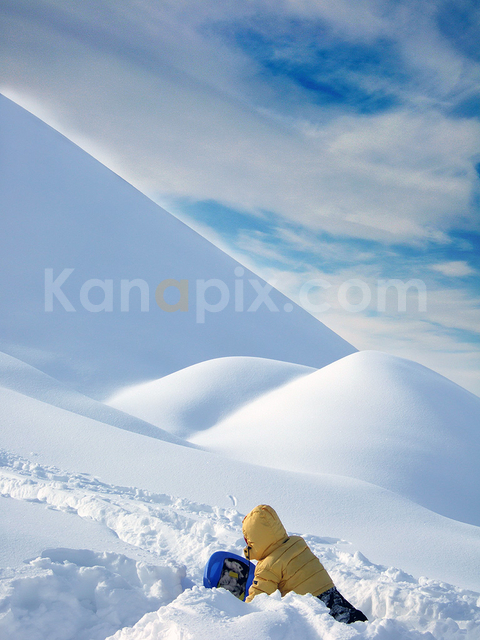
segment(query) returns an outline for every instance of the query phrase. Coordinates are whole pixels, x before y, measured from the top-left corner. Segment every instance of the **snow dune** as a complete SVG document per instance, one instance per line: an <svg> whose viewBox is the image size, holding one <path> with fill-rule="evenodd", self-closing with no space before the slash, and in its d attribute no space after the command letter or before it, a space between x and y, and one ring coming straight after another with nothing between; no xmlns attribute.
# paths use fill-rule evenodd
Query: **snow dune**
<svg viewBox="0 0 480 640"><path fill-rule="evenodd" d="M478 462L480 447L480 399L452 382L416 363L377 352L359 352L293 381L249 403L210 429L193 435L189 441L238 459L281 469L348 476L376 484L393 491L445 516L480 526L480 466Z"/></svg>
<svg viewBox="0 0 480 640"><path fill-rule="evenodd" d="M314 368L260 358L230 357L212 360L197 364L159 379L124 389L108 400L107 404L155 425L183 438L213 426L221 419L259 396L296 378L313 372Z"/></svg>

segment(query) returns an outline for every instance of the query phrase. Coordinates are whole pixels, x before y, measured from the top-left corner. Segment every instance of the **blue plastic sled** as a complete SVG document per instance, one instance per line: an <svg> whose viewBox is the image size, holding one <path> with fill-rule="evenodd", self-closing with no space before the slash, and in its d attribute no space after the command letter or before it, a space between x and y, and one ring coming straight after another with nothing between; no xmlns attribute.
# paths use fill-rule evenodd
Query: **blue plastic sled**
<svg viewBox="0 0 480 640"><path fill-rule="evenodd" d="M254 577L255 565L244 558L233 553L227 552L219 551L212 554L205 567L203 581L204 586L208 588L220 587L228 590L239 599L244 601L247 596Z"/></svg>

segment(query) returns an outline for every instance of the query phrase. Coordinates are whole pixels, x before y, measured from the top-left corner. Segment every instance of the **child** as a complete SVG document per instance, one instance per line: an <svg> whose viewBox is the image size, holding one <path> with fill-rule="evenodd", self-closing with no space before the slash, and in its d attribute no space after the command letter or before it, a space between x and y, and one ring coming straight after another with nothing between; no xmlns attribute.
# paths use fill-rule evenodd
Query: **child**
<svg viewBox="0 0 480 640"><path fill-rule="evenodd" d="M247 547L243 551L248 560L258 560L252 585L245 602L251 602L255 596L261 593L271 594L279 588L282 596L291 591L303 595L310 593L324 602L335 619L348 624L358 621L367 621L366 616L354 607L339 593L329 575L319 560L312 552L301 536L289 536L274 509L266 505L259 505L244 518L242 528Z"/></svg>

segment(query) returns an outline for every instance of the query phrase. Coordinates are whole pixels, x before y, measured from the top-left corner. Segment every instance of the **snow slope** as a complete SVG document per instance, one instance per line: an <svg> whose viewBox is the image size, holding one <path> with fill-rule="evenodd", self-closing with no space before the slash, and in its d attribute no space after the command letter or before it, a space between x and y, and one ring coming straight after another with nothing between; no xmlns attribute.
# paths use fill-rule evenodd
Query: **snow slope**
<svg viewBox="0 0 480 640"><path fill-rule="evenodd" d="M0 388L1 423L0 448L5 452L2 457L2 493L18 498L51 500L54 505L73 476L74 487L80 483L79 499L61 498L71 510L83 503L88 483L83 482L82 473L94 477L93 486L108 484L117 487L108 492L142 496L144 491L160 495L166 494L208 505L209 509L234 507L244 514L258 503L269 502L281 512L287 528L305 533L347 540L374 562L397 566L418 576L423 575L480 590L480 528L445 518L385 489L355 479L332 475L295 473L253 465L203 451L185 447L114 427L48 404L4 388ZM28 473L28 479L20 480L10 474L17 468ZM167 556L172 557L174 543L172 539L166 546ZM53 481L45 487L44 479L49 472ZM240 528L236 539L241 546ZM179 553L186 553L181 544ZM186 555L183 562L191 562Z"/></svg>
<svg viewBox="0 0 480 640"><path fill-rule="evenodd" d="M231 357L211 360L197 364L159 379L123 389L113 397L107 400L107 404L146 421L184 438L215 425L219 420L263 394L296 378L313 372L314 368L260 358Z"/></svg>
<svg viewBox="0 0 480 640"><path fill-rule="evenodd" d="M0 297L9 312L0 316L0 350L25 361L95 399L103 399L121 387L157 378L204 360L226 356L255 356L319 367L355 351L353 347L277 291L269 289L264 282L51 128L0 94L0 187L3 229L0 238ZM188 290L181 299L188 304L188 311L172 311L180 293L176 288L165 288L162 310L155 300L157 285L169 279L187 282ZM136 283L128 296L124 288Z"/></svg>
<svg viewBox="0 0 480 640"><path fill-rule="evenodd" d="M371 534L375 538L379 515L385 519L383 532L404 540L403 555L425 567L435 555L440 573L451 569L464 579L470 565L472 581L478 583L479 529L448 520L366 485L350 483L342 488L343 479L310 477L233 463L195 451L108 426L90 424L87 418L78 417L86 431L75 435L75 425L66 421L63 435L52 428L49 456L69 461L69 471L43 463L46 456L37 445L45 440L31 438L36 450L25 457L3 454L0 463L0 503L20 501L29 523L48 523L41 542L60 541L59 520L76 518L79 522L68 546L48 546L35 556L26 556L24 565L0 570L0 636L14 640L54 640L100 640L116 633L116 639L191 638L202 640L210 637L247 639L253 634L260 640L298 637L316 639L366 638L379 640L418 639L456 640L480 638L480 594L372 562L340 538L308 533L308 543L330 572L340 590L367 613L371 622L347 627L333 621L316 598L291 595L282 600L278 595L256 599L250 607L223 590L205 590L201 585L203 567L211 552L220 549L240 550L242 513L236 509L213 506L141 488L146 478L150 486L180 487L181 479L209 466L195 464L197 456L206 455L225 479L224 489L240 479L242 470L250 480L252 472L257 473L265 497L272 500L290 530L305 534L305 530L291 528L290 523L307 519L315 527L332 532L332 502L348 496L351 508L348 521L358 523L367 512ZM163 473L151 474L137 463L142 456L149 462L165 448ZM112 447L106 466L92 443L92 428L102 431L97 440ZM176 452L189 452L178 474L167 459ZM215 496L205 476L199 484L190 483L190 491ZM79 451L75 458L68 457L65 441L74 435ZM115 476L124 480L136 477L136 486L110 484L104 478ZM47 436L43 419L49 420L48 409L37 409L40 431ZM107 531L118 537L103 551L97 549ZM53 513L46 519L37 515L44 504ZM102 466L103 480L86 472ZM72 470L82 460L82 473ZM295 501L308 510L295 510ZM12 541L12 528L3 529ZM418 542L424 546L424 554L419 553ZM412 544L406 545L405 529Z"/></svg>
<svg viewBox="0 0 480 640"><path fill-rule="evenodd" d="M169 432L163 430L135 417L87 397L79 393L37 369L15 358L0 352L0 386L26 395L49 404L113 426L186 446L192 446L186 441L176 437Z"/></svg>
<svg viewBox="0 0 480 640"><path fill-rule="evenodd" d="M452 382L416 363L377 352L359 352L270 392L241 408L210 429L193 435L190 441L218 452L251 462L281 469L348 476L380 485L448 517L480 526L480 399Z"/></svg>

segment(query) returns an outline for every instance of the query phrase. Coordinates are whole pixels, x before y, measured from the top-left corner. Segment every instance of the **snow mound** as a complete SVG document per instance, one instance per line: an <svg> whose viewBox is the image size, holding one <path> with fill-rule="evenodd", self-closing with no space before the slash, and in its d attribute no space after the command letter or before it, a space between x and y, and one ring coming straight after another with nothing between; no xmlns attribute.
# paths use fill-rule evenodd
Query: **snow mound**
<svg viewBox="0 0 480 640"><path fill-rule="evenodd" d="M209 640L213 637L219 640L252 640L268 640L280 638L287 640L406 640L459 640L463 638L478 640L480 633L478 622L471 621L466 631L448 616L457 603L451 602L450 595L439 604L432 595L425 594L430 586L425 585L414 595L415 589L403 590L397 582L395 591L385 580L383 586L388 593L396 597L390 601L392 606L391 615L397 609L395 618L387 617L347 626L334 621L323 603L313 596L298 596L292 592L281 598L278 591L270 596L265 595L257 596L252 604L246 604L236 599L231 594L221 589L208 590L198 587L185 591L173 602L155 612L147 614L132 628L126 628L117 632L110 640L149 640L155 638ZM465 613L475 616L475 599L470 595L470 604L462 607ZM433 606L437 611L435 621L428 621L423 614L425 610ZM415 601L415 595L421 596Z"/></svg>
<svg viewBox="0 0 480 640"><path fill-rule="evenodd" d="M57 638L64 640L102 640L119 629L135 623L145 613L157 610L161 606L171 601L183 591L181 581L185 574L183 569L166 566L157 566L135 561L123 555L105 552L97 553L89 550L51 549L43 552L41 557L29 562L19 577L0 581L0 638L41 640Z"/></svg>
<svg viewBox="0 0 480 640"><path fill-rule="evenodd" d="M197 363L224 356L253 356L320 367L355 351L353 347L297 305L256 276L47 125L0 94L0 187L3 227L0 236L0 298L9 310L0 316L0 350L15 356L87 395L102 400L126 386L158 378ZM174 311L179 290L167 284L173 280L187 285L182 300L187 309Z"/></svg>
<svg viewBox="0 0 480 640"><path fill-rule="evenodd" d="M12 390L54 406L98 421L119 428L186 446L192 446L187 442L142 420L117 410L83 395L35 368L15 358L0 352L0 387Z"/></svg>
<svg viewBox="0 0 480 640"><path fill-rule="evenodd" d="M194 435L190 440L199 445L243 460L286 470L342 475L374 483L391 490L443 515L472 524L480 524L480 466L477 459L480 446L480 399L452 382L416 363L377 352L359 352L308 375L300 378L253 401L208 430Z"/></svg>
<svg viewBox="0 0 480 640"><path fill-rule="evenodd" d="M162 378L124 389L106 402L107 404L162 428L181 437L187 437L212 426L228 414L255 398L300 376L312 373L314 369L304 366L252 357L226 357L197 364Z"/></svg>

